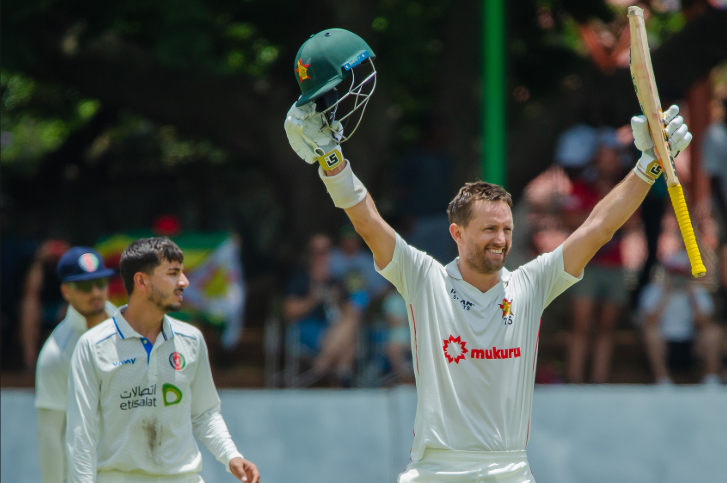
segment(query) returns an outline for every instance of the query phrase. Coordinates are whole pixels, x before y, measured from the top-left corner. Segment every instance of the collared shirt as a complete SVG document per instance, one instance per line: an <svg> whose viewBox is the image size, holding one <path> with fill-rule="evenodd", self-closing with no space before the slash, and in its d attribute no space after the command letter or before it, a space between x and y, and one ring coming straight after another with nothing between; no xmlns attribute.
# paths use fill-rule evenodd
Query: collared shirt
<svg viewBox="0 0 727 483"><path fill-rule="evenodd" d="M68 376L71 359L74 349L80 337L87 329L86 319L79 312L69 305L64 319L54 330L43 346L38 358L36 373L36 391L35 408L58 410L65 412L66 406L66 394L68 383ZM106 301L105 310L109 318L116 310L116 306Z"/></svg>
<svg viewBox="0 0 727 483"><path fill-rule="evenodd" d="M67 425L66 439L69 456L71 482L94 482L97 473L108 472L154 476L190 475L201 471L202 457L193 436L197 436L218 460L227 466L233 457L242 457L233 443L220 412L220 401L212 379L206 344L199 329L165 315L160 333L155 341L148 340L133 330L123 316L125 306L117 310L112 318L87 332L80 339L72 359L67 404Z"/></svg>
<svg viewBox="0 0 727 483"><path fill-rule="evenodd" d="M412 461L420 461L426 448L468 451L523 451L527 444L534 386L534 378L541 314L552 300L579 279L565 272L561 246L552 252L542 255L512 272L502 268L499 282L484 294L463 280L456 259L445 267L426 254L410 246L397 234L393 260L380 273L394 284L406 301L411 331L418 399L414 441L411 454Z"/></svg>

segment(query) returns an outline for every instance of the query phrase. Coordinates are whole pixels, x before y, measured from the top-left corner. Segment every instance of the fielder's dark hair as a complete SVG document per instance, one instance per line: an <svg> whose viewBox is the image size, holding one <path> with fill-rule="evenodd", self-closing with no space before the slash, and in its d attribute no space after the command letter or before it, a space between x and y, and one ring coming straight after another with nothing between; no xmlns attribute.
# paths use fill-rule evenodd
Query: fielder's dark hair
<svg viewBox="0 0 727 483"><path fill-rule="evenodd" d="M510 194L501 186L477 180L479 181L467 183L462 187L454 198L449 204L447 211L450 224L455 223L465 228L474 216L472 208L475 202L482 200L485 201L501 201L506 203L512 208L512 199Z"/></svg>
<svg viewBox="0 0 727 483"><path fill-rule="evenodd" d="M183 253L176 243L166 237L156 237L152 238L145 238L139 239L131 243L123 252L120 259L120 271L124 286L128 294L131 295L134 288L134 275L139 272L150 274L165 260L170 262L175 261L183 263L184 257Z"/></svg>

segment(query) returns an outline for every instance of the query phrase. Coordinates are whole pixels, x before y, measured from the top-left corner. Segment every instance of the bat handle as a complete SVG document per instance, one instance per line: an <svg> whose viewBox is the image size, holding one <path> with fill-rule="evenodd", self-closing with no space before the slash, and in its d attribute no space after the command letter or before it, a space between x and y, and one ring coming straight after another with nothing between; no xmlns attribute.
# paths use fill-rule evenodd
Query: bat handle
<svg viewBox="0 0 727 483"><path fill-rule="evenodd" d="M706 269L702 261L694 233L681 185L668 186L668 191L673 205L679 226L686 248L692 270L692 275L697 278L704 276L706 273Z"/></svg>

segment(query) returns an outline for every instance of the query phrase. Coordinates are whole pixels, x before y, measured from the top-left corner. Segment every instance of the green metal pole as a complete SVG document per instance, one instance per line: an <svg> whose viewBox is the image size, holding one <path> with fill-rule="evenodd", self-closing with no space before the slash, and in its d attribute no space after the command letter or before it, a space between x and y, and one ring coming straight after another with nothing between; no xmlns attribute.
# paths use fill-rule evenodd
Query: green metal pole
<svg viewBox="0 0 727 483"><path fill-rule="evenodd" d="M485 181L505 186L506 181L506 100L505 29L506 18L505 13L505 0L483 0L483 67L482 138L483 142L482 157L482 176Z"/></svg>

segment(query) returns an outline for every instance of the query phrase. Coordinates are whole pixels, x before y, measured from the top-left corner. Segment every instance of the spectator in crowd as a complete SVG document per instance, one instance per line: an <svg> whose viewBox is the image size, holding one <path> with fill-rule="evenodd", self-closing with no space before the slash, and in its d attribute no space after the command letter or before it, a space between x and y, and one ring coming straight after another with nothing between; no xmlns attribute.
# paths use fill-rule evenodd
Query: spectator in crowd
<svg viewBox="0 0 727 483"><path fill-rule="evenodd" d="M583 383L588 345L589 328L592 322L596 321L597 331L593 352L593 363L591 381L595 383L606 383L609 375L612 346L612 332L627 298L621 253L621 229L609 242L600 249L591 261L581 282L571 287L573 326L568 349L568 358L567 378L570 383ZM572 231L582 224L595 206L623 177L618 150L608 145L602 145L597 152L593 164L595 176L591 182L582 177L573 183L572 192L564 201L563 212L564 225ZM634 222L627 222L626 226Z"/></svg>
<svg viewBox="0 0 727 483"><path fill-rule="evenodd" d="M290 325L298 329L302 354L313 358L313 378L319 379L332 372L340 385L350 385L352 381L358 323L358 314L343 283L332 276L330 269L331 240L327 235L317 234L310 239L308 247L308 268L294 275L288 286L284 303L284 314Z"/></svg>
<svg viewBox="0 0 727 483"><path fill-rule="evenodd" d="M691 266L686 252L680 251L669 257L664 264L665 274L662 281L649 284L644 290L640 302L640 306L644 319L644 333L648 358L657 383L662 384L672 384L669 366L676 370L689 370L692 365L692 354L696 353L704 362L704 375L702 381L706 384L720 384L720 353L722 341L722 329L713 321L714 307L710 294L700 285L690 282L691 274ZM699 333L695 338L695 326Z"/></svg>
<svg viewBox="0 0 727 483"><path fill-rule="evenodd" d="M38 411L38 436L41 474L43 483L63 483L67 477L65 442L66 414L66 397L69 370L73 351L79 339L84 332L112 316L117 308L107 301L108 295L108 279L115 271L104 266L101 256L93 249L86 247L74 247L67 251L58 261L56 273L61 282L60 291L68 304L65 318L55 329L43 346L38 359L36 378L36 398L35 405Z"/></svg>
<svg viewBox="0 0 727 483"><path fill-rule="evenodd" d="M449 221L445 211L454 193L452 182L453 161L448 149L449 137L449 127L439 118L429 118L425 123L420 143L405 154L403 158L397 165L394 174L394 195L396 212L401 218L402 231L408 233L407 240L414 246L432 256L440 262L446 264L454 258L456 245L448 234Z"/></svg>
<svg viewBox="0 0 727 483"><path fill-rule="evenodd" d="M406 303L403 297L392 287L383 300L382 311L387 324L386 352L397 384L411 384L415 383L411 347L411 337L408 320Z"/></svg>
<svg viewBox="0 0 727 483"><path fill-rule="evenodd" d="M581 116L582 121L562 132L557 141L556 146L555 158L556 164L561 165L572 182L582 178L592 180L595 174L592 168L592 162L599 148L605 140L609 140L615 137L615 130L611 127L604 125L602 109L591 102L584 110Z"/></svg>
<svg viewBox="0 0 727 483"><path fill-rule="evenodd" d="M720 228L722 239L727 239L727 98L716 104L713 110L713 121L706 130L702 144L704 167L711 177L711 182L714 199L717 209Z"/></svg>
<svg viewBox="0 0 727 483"><path fill-rule="evenodd" d="M389 286L388 282L375 271L372 253L362 247L361 239L351 224L344 224L340 230L340 240L339 247L335 247L331 250L330 259L330 271L333 278L343 281L355 308L361 312L365 311L371 300L383 294Z"/></svg>
<svg viewBox="0 0 727 483"><path fill-rule="evenodd" d="M56 266L60 258L70 247L65 241L57 240L48 240L40 245L25 278L20 308L20 335L23 354L23 360L26 370L32 370L35 366L41 339L41 332L50 332L60 322L66 309L66 303L59 290L60 281L56 274Z"/></svg>

